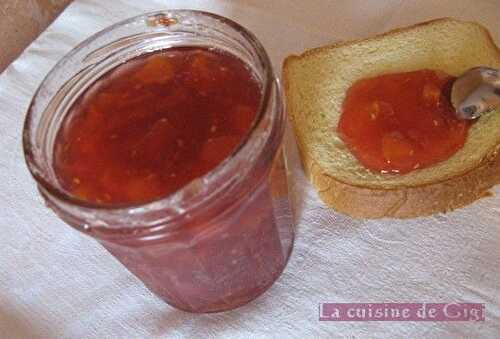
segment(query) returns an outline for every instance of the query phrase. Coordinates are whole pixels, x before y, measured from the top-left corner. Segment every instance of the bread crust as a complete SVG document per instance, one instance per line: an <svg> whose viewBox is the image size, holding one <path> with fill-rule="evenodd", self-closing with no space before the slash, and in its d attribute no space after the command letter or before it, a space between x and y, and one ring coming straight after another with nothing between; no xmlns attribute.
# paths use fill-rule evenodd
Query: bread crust
<svg viewBox="0 0 500 339"><path fill-rule="evenodd" d="M492 195L489 191L493 186L500 183L500 145L498 145L484 156L481 162L473 169L451 178L442 181L416 186L387 189L358 186L344 182L330 176L306 150L301 139L301 133L295 130L297 144L305 173L323 201L330 207L339 212L358 218L410 218L447 212L467 205L481 198ZM408 27L395 29L371 38L339 43L309 50L299 56L293 55L286 58L284 62L282 75L285 93L289 92L289 81L286 70L290 62L315 53L321 53L328 49L351 45L361 41L376 40L395 33L410 30L423 25L431 25L436 22L454 19L442 18L416 24ZM500 52L488 30L481 26L487 36L489 41L496 51ZM293 121L293 114L289 114L289 118ZM294 129L299 128L294 123Z"/></svg>
<svg viewBox="0 0 500 339"><path fill-rule="evenodd" d="M491 194L488 190L495 185L500 183L500 147L498 147L485 158L478 167L464 174L443 181L425 185L412 187L403 187L396 189L376 189L351 185L338 180L326 174L321 168L303 149L298 141L298 147L303 163L305 173L323 201L330 207L340 212L356 218L383 218L387 217L403 219L448 212L454 209L462 207Z"/></svg>
<svg viewBox="0 0 500 339"><path fill-rule="evenodd" d="M422 22L411 25L406 27L396 28L380 34L371 37L340 42L331 44L328 45L310 49L306 51L300 55L291 55L286 58L285 57L283 69L287 68L287 64L296 58L299 59L307 56L312 55L319 53L323 53L324 51L329 49L354 45L360 42L373 41L380 40L387 36L392 35L403 32L410 31L422 26L433 25L433 24L445 21L456 21L458 20L448 17L443 17ZM485 27L481 25L476 22L469 22L477 24L487 37L490 44L493 49L500 53L500 49L495 43L493 38L490 33Z"/></svg>

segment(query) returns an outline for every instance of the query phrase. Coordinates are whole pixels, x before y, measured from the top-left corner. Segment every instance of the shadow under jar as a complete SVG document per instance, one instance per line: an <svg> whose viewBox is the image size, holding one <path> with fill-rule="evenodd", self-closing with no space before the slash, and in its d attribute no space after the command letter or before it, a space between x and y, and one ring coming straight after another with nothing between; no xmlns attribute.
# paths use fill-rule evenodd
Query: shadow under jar
<svg viewBox="0 0 500 339"><path fill-rule="evenodd" d="M197 11L175 10L151 13L118 23L84 41L58 63L42 83L30 106L24 128L23 143L27 164L48 206L70 225L96 239L158 296L174 307L191 312L217 312L231 309L251 301L268 289L283 271L291 251L293 242L293 222L288 197L285 165L281 149L285 122L281 98L268 56L254 36L236 23L216 15Z"/></svg>

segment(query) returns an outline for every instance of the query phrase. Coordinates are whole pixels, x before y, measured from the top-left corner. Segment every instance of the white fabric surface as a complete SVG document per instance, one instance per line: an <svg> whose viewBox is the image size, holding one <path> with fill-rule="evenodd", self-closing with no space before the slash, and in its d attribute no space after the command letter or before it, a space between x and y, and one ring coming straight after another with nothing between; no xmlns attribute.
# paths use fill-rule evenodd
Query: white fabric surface
<svg viewBox="0 0 500 339"><path fill-rule="evenodd" d="M500 0L454 0L434 1L370 0L304 1L300 0L190 1L76 0L0 77L0 198L2 209L0 218L0 338L180 338L205 337L248 338L276 337L283 338L336 337L363 338L500 338L500 195L484 199L468 207L449 214L410 220L355 221L327 209L318 199L314 191L304 178L289 134L287 142L299 217L294 251L283 275L267 293L248 305L230 312L208 315L193 315L175 310L158 299L93 240L77 232L62 222L44 206L24 163L21 145L21 131L26 109L35 90L54 63L79 42L93 33L117 21L148 11L166 8L192 8L210 10L238 21L254 32L267 48L278 74L285 55L333 41L363 37L395 27L441 16L449 16L480 21L490 29L498 44L500 40ZM318 322L318 302L474 302L486 304L486 321L453 323L409 322Z"/></svg>

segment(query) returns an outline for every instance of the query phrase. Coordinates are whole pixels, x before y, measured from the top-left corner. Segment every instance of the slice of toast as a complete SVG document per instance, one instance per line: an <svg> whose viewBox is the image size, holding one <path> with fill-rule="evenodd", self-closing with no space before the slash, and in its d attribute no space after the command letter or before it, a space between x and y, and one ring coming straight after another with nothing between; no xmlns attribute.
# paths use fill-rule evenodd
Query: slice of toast
<svg viewBox="0 0 500 339"><path fill-rule="evenodd" d="M368 39L336 44L307 51L299 56L290 56L284 61L283 74L287 110L294 129L305 172L325 203L338 211L355 217L374 218L388 217L405 218L428 215L439 212L445 212L468 204L488 194L488 189L500 182L500 108L483 116L470 128L464 147L448 159L433 166L421 169L402 175L376 173L363 167L351 153L336 133L336 129L346 92L355 81L387 73L405 72L426 69L440 70L456 77L466 70L476 66L487 66L500 69L500 51L486 29L479 24L443 18L396 30Z"/></svg>

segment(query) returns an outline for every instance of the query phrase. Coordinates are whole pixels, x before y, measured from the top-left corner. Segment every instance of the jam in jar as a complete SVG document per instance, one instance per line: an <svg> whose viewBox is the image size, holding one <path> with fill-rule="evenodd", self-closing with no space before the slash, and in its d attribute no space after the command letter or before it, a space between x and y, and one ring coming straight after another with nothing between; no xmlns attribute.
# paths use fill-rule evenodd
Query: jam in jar
<svg viewBox="0 0 500 339"><path fill-rule="evenodd" d="M240 60L230 54L214 49L195 47L178 47L161 50L132 59L110 71L94 82L72 106L61 126L55 142L54 167L63 187L77 197L89 201L106 204L134 204L147 202L173 193L194 179L209 172L231 154L249 132L256 117L261 99L261 89L250 69Z"/></svg>
<svg viewBox="0 0 500 339"><path fill-rule="evenodd" d="M251 301L270 287L284 269L293 244L293 230L281 144L285 127L281 99L268 57L256 39L242 27L226 19L207 13L181 10L155 13L130 19L98 34L78 47L57 65L42 84L30 108L25 127L24 146L28 165L48 205L67 223L96 239L158 296L174 307L191 312L215 312L231 309ZM173 24L157 26L148 25L152 19L165 18Z"/></svg>

